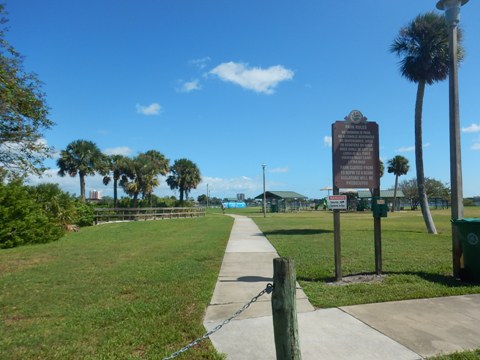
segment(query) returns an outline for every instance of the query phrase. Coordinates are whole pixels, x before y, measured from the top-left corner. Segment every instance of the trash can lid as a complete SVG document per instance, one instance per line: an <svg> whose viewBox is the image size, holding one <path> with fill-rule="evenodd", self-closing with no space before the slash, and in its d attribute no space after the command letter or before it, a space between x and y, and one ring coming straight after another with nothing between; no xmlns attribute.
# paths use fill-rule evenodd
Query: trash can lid
<svg viewBox="0 0 480 360"><path fill-rule="evenodd" d="M480 223L480 218L464 218L462 219L452 219L451 222L455 224L458 223Z"/></svg>

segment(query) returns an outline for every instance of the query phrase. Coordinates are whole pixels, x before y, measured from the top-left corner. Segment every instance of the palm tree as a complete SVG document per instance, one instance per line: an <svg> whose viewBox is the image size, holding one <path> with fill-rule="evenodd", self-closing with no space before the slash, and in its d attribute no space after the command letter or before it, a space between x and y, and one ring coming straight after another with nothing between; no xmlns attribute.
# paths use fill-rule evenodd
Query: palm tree
<svg viewBox="0 0 480 360"><path fill-rule="evenodd" d="M188 198L188 195L191 189L195 189L201 181L201 176L200 171L195 163L188 159L182 158L183 159L176 160L170 169L171 175L166 179L167 183L172 190L179 189L180 195L180 202L183 203L184 197Z"/></svg>
<svg viewBox="0 0 480 360"><path fill-rule="evenodd" d="M447 79L449 67L448 44L448 27L443 17L433 12L418 16L405 27L401 28L399 34L394 40L390 48L391 52L401 56L400 67L401 74L408 80L417 84L417 91L415 107L415 156L418 190L422 212L428 233L437 233L429 208L425 187L422 141L422 113L424 93L426 84L431 85L436 82ZM461 45L461 32L459 28L458 37L458 57L459 63L463 58L463 51Z"/></svg>
<svg viewBox="0 0 480 360"><path fill-rule="evenodd" d="M395 182L394 193L393 204L391 212L394 212L396 202L396 198L398 186L398 180L399 176L408 174L409 168L408 159L400 155L398 155L388 161L388 170L387 168L388 173L393 173L395 176Z"/></svg>
<svg viewBox="0 0 480 360"><path fill-rule="evenodd" d="M113 179L114 201L114 208L118 208L118 182L123 178L132 177L132 160L122 155L113 155L109 157L109 168L110 172L104 176L103 181L104 185L108 185ZM111 171L111 177L110 175Z"/></svg>
<svg viewBox="0 0 480 360"><path fill-rule="evenodd" d="M66 148L60 152L60 157L57 161L57 165L59 168L58 174L62 177L68 174L69 176L74 177L78 174L80 179L80 195L81 201L85 201L85 177L91 175L95 175L96 172L103 174L108 171L108 162L106 157L100 150L94 142L83 140L77 140L70 143Z"/></svg>
<svg viewBox="0 0 480 360"><path fill-rule="evenodd" d="M150 150L145 153L141 153L132 160L131 171L128 175L120 180L120 184L128 195L133 197L133 205L134 209L137 205L138 196L141 194L143 199L148 198L150 199L155 187L159 186L160 183L157 175L166 175L169 169L169 160L161 153L155 150Z"/></svg>

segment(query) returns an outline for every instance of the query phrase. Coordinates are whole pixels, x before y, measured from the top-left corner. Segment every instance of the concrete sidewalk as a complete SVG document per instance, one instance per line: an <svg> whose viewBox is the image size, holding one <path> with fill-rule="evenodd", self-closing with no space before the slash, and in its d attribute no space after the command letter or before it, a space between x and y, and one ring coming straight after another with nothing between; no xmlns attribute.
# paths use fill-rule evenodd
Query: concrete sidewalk
<svg viewBox="0 0 480 360"><path fill-rule="evenodd" d="M297 283L297 305L300 343L303 360L324 359L387 359L412 360L443 353L447 353L480 347L480 295L475 295L351 306L340 308L315 310ZM241 308L272 281L273 259L279 255L251 219L242 216L232 215L235 219L215 290L203 324L209 331ZM265 294L238 317L210 337L213 344L219 352L226 353L228 360L275 359L275 351L270 296Z"/></svg>

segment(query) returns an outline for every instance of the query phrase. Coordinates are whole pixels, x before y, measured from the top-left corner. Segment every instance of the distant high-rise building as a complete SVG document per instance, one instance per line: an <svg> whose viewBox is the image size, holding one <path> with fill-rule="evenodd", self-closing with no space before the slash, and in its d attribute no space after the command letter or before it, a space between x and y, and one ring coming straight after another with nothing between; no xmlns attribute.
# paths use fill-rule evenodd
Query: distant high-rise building
<svg viewBox="0 0 480 360"><path fill-rule="evenodd" d="M246 200L245 199L245 194L243 193L237 193L237 200L242 201Z"/></svg>
<svg viewBox="0 0 480 360"><path fill-rule="evenodd" d="M92 200L101 200L102 196L101 197L101 192L96 190L94 190L89 192L89 199Z"/></svg>

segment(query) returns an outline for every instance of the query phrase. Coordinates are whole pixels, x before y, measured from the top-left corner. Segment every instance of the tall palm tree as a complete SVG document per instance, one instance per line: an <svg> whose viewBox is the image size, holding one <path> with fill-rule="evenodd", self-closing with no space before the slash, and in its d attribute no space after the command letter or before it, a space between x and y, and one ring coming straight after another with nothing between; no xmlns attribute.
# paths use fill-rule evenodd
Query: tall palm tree
<svg viewBox="0 0 480 360"><path fill-rule="evenodd" d="M388 173L393 173L395 176L395 182L394 193L393 204L391 212L394 212L396 201L397 192L398 186L398 180L399 176L405 175L408 173L409 169L408 159L400 155L398 155L388 161L388 170L387 168Z"/></svg>
<svg viewBox="0 0 480 360"><path fill-rule="evenodd" d="M170 169L171 175L166 179L167 183L172 190L178 189L180 193L180 201L182 204L184 200L184 196L188 198L188 195L191 189L195 189L201 181L201 176L200 171L195 163L188 159L182 158L183 159L176 160Z"/></svg>
<svg viewBox="0 0 480 360"><path fill-rule="evenodd" d="M124 178L126 179L133 176L132 171L132 162L129 158L122 155L113 155L109 157L109 173L103 177L103 181L104 185L108 185L113 179L114 203L114 208L118 208L118 184L121 179Z"/></svg>
<svg viewBox="0 0 480 360"><path fill-rule="evenodd" d="M127 177L120 179L120 184L128 195L132 196L133 200L133 205L134 209L137 205L138 196L142 193L142 198L150 198L154 190L160 183L158 177L160 175L166 175L169 169L169 160L161 153L155 150L150 150L145 153L141 153L132 160L131 172Z"/></svg>
<svg viewBox="0 0 480 360"><path fill-rule="evenodd" d="M448 44L448 27L443 17L433 12L418 16L405 27L401 28L399 34L394 40L389 50L401 57L400 66L401 74L408 80L417 84L417 91L415 107L415 156L418 190L422 213L428 232L436 235L437 231L430 212L425 187L422 141L422 113L424 93L426 84L431 85L436 82L447 79L449 67ZM458 61L463 60L463 51L461 45L462 33L459 28L458 37Z"/></svg>
<svg viewBox="0 0 480 360"><path fill-rule="evenodd" d="M72 177L79 175L80 183L80 197L82 201L85 201L85 177L98 173L105 174L108 170L108 162L106 157L100 150L94 142L83 140L76 140L67 145L66 149L60 152L60 157L57 161L57 165L59 168L58 175L63 176L68 175Z"/></svg>

